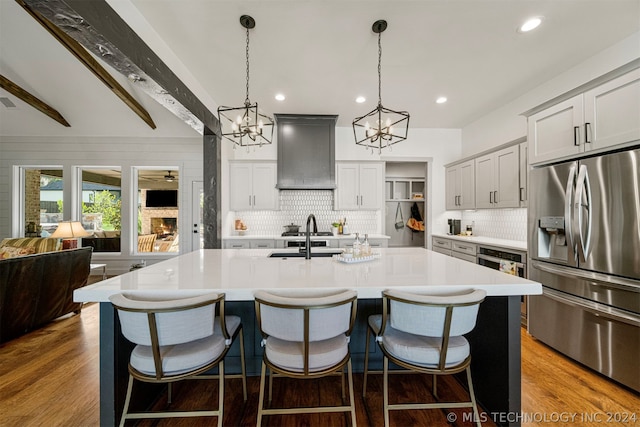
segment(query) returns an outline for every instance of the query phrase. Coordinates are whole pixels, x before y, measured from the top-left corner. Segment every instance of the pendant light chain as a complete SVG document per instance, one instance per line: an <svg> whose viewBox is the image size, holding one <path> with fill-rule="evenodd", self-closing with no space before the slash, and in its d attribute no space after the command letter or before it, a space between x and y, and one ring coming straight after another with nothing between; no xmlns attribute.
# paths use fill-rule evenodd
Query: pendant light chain
<svg viewBox="0 0 640 427"><path fill-rule="evenodd" d="M381 39L381 33L382 32L378 33L378 85L379 99L378 106L381 106L381 58L382 54Z"/></svg>
<svg viewBox="0 0 640 427"><path fill-rule="evenodd" d="M249 105L250 104L249 97L249 28L246 28L246 95L245 104Z"/></svg>

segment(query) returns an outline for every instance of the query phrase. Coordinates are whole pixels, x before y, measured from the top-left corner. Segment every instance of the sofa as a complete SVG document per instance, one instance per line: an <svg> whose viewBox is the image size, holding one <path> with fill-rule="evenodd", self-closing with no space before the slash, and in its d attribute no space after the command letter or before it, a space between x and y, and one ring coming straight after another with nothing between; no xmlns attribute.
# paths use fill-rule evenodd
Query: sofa
<svg viewBox="0 0 640 427"><path fill-rule="evenodd" d="M0 343L6 342L38 328L59 317L69 313L80 313L82 303L73 303L73 291L86 285L89 276L92 248L80 248L76 249L31 254L4 259L0 259Z"/></svg>

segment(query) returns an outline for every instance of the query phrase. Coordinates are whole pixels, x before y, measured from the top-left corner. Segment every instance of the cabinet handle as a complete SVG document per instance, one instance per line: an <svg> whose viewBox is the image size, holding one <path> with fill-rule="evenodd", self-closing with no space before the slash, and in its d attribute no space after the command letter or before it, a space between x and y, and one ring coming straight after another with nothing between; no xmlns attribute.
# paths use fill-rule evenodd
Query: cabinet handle
<svg viewBox="0 0 640 427"><path fill-rule="evenodd" d="M493 194L494 192L494 203L498 203L498 191L494 191Z"/></svg>
<svg viewBox="0 0 640 427"><path fill-rule="evenodd" d="M586 122L584 126L585 128L585 143L591 143L590 139L589 141L589 136L591 129L591 123L587 122Z"/></svg>
<svg viewBox="0 0 640 427"><path fill-rule="evenodd" d="M255 207L256 202L255 204L255 195L253 195L253 204Z"/></svg>
<svg viewBox="0 0 640 427"><path fill-rule="evenodd" d="M524 187L520 187L519 196L520 194L520 201L524 201L525 200L524 195Z"/></svg>
<svg viewBox="0 0 640 427"><path fill-rule="evenodd" d="M249 197L249 205L250 207L252 203L251 202L251 195L247 196Z"/></svg>
<svg viewBox="0 0 640 427"><path fill-rule="evenodd" d="M574 146L578 146L580 145L579 138L579 126L574 126Z"/></svg>
<svg viewBox="0 0 640 427"><path fill-rule="evenodd" d="M492 198L493 194L493 192L489 192L490 197L489 198L489 202L490 204L494 203Z"/></svg>
<svg viewBox="0 0 640 427"><path fill-rule="evenodd" d="M363 206L363 197L361 194L360 199L360 206Z"/></svg>

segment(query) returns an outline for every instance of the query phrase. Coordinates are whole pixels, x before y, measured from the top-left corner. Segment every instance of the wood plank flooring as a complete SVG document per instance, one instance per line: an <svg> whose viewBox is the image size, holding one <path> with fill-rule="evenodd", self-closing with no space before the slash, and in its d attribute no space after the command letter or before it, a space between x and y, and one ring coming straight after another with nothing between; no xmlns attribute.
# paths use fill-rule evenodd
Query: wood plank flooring
<svg viewBox="0 0 640 427"><path fill-rule="evenodd" d="M82 314L59 319L36 331L0 346L0 427L24 426L99 426L99 306L94 304L83 309ZM640 398L637 394L570 360L529 336L523 331L522 365L523 427L571 425L580 426L640 426ZM309 404L320 401L324 404L337 404L340 400L339 381L335 378L327 378L317 382L297 381L281 378L274 380L274 403ZM225 426L254 426L256 421L259 379L254 377L249 379L249 397L246 405L242 400L240 379L227 380L225 402ZM358 424L364 426L382 426L382 379L380 375L370 377L366 401L362 397L362 374L354 374ZM174 396L174 406L182 408L204 408L217 397L216 381L188 381L177 387ZM461 422L463 409L455 411L457 423L447 422L448 410L391 412L392 426L468 426L473 424ZM431 378L423 375L395 375L392 382L392 399L410 399L419 396L430 400ZM337 413L320 415L276 416L265 418L264 425L281 426L337 426L348 425L346 417ZM214 419L199 418L188 420L179 419L141 422L141 426L192 426L211 425ZM465 392L458 383L439 381L441 399L453 398ZM493 425L490 414L486 414L488 421L485 426ZM609 413L619 419L608 419Z"/></svg>

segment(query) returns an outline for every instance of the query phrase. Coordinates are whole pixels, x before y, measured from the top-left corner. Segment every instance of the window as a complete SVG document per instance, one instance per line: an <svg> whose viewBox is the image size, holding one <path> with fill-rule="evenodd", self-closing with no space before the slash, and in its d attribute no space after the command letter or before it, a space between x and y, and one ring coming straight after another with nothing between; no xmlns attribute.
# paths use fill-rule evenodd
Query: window
<svg viewBox="0 0 640 427"><path fill-rule="evenodd" d="M152 252L179 252L179 172L177 166L158 169L137 169L138 214L137 218L138 236L137 253Z"/></svg>
<svg viewBox="0 0 640 427"><path fill-rule="evenodd" d="M24 185L22 189L23 204L22 208L24 224L24 233L26 237L47 237L55 231L59 222L63 220L63 173L62 169L46 169L22 168Z"/></svg>
<svg viewBox="0 0 640 427"><path fill-rule="evenodd" d="M93 247L94 252L121 252L121 220L122 216L121 203L121 172L119 168L83 168L81 172L82 192L81 202L82 224L86 231L93 235L83 238L82 245Z"/></svg>

